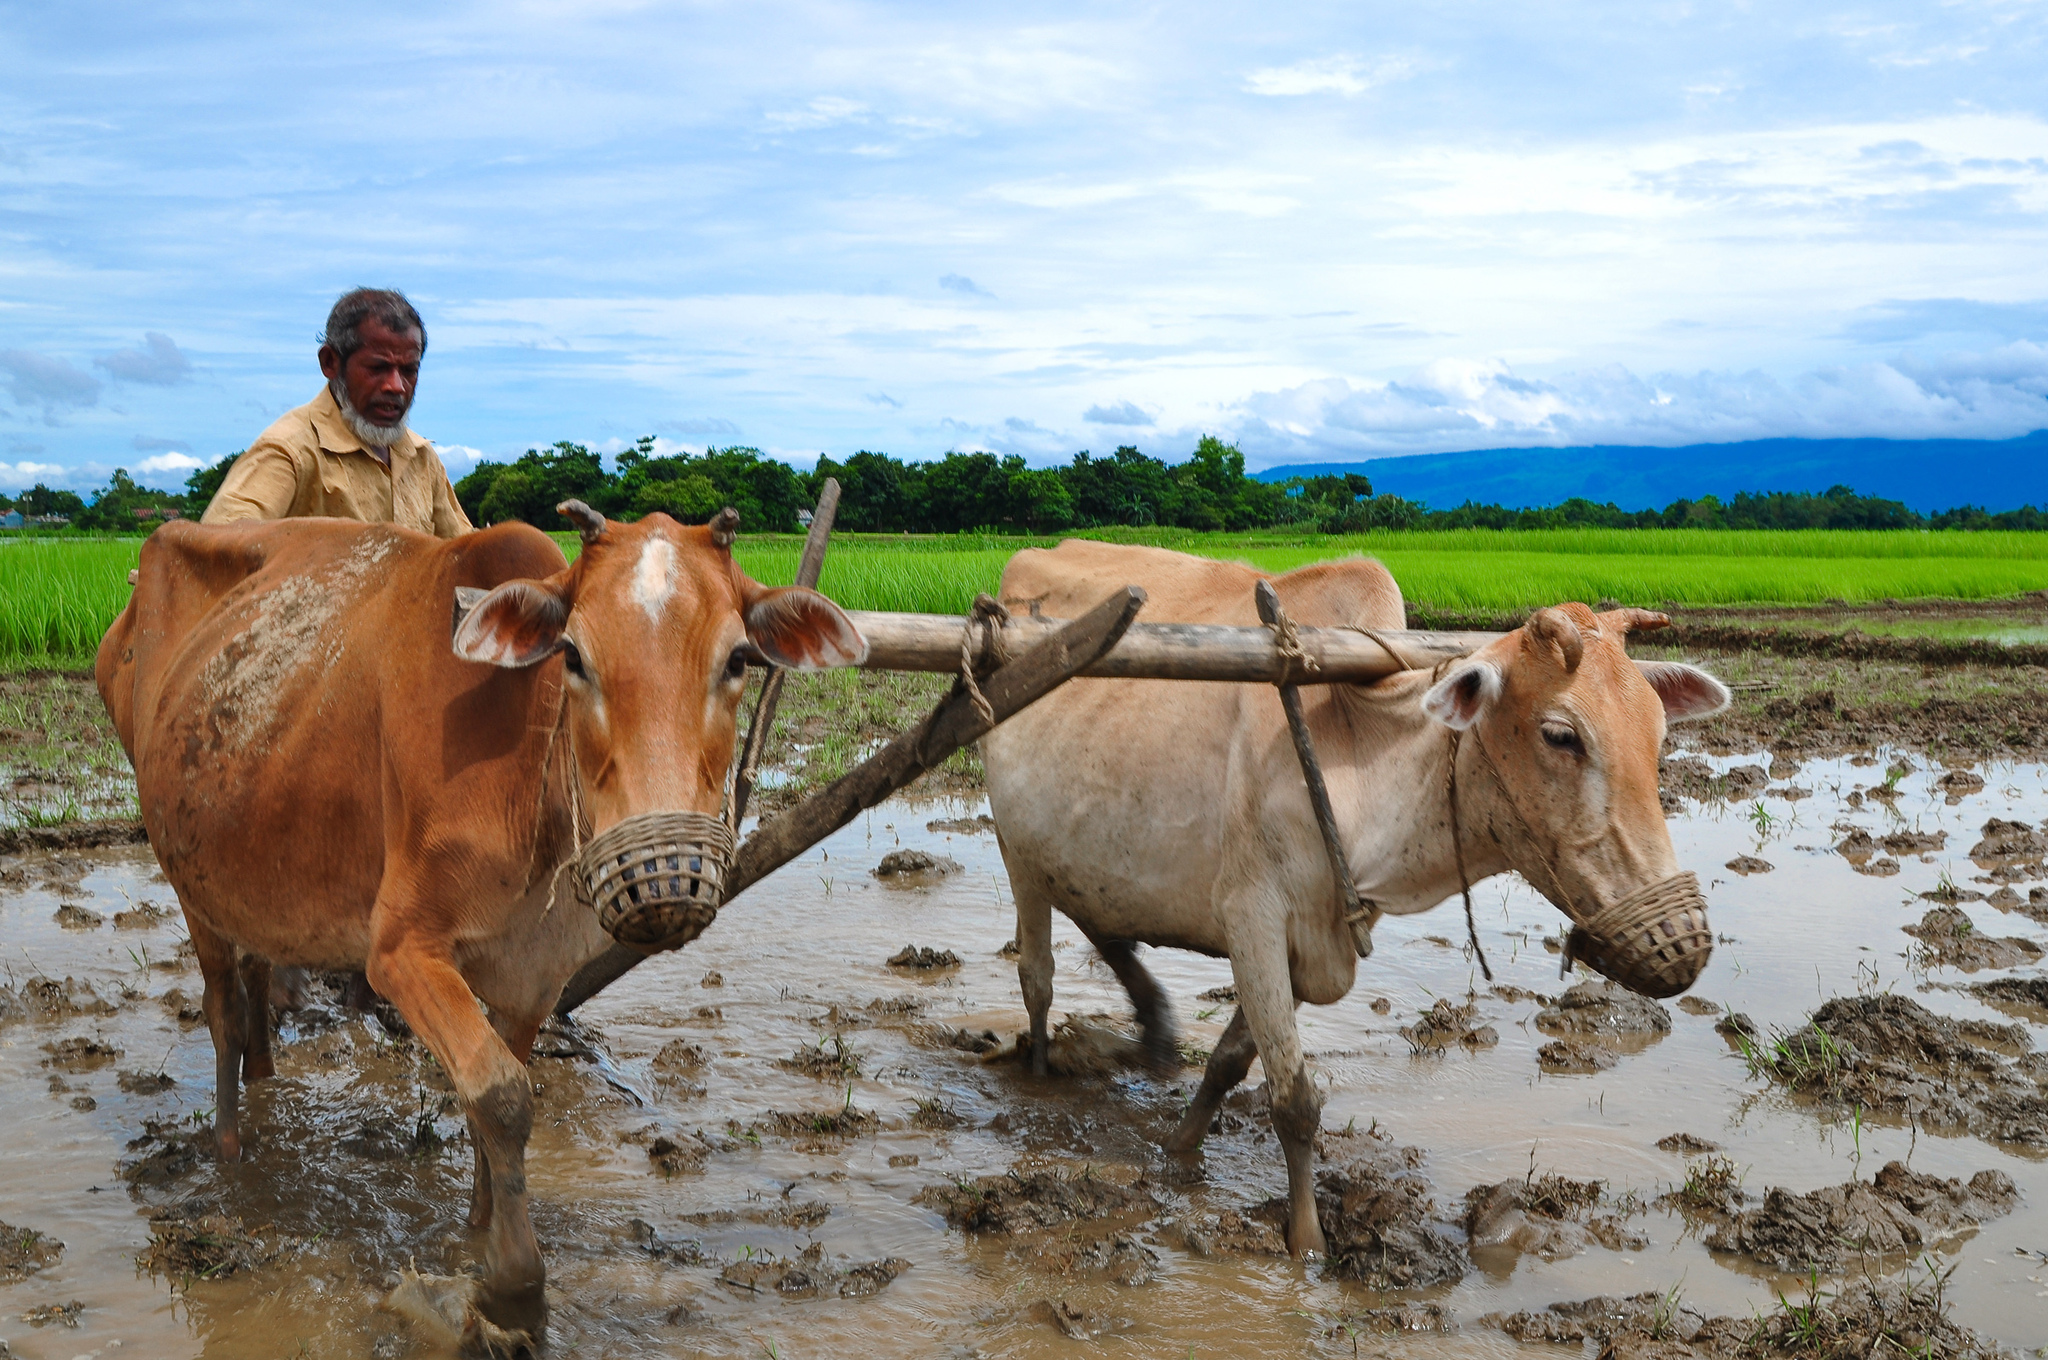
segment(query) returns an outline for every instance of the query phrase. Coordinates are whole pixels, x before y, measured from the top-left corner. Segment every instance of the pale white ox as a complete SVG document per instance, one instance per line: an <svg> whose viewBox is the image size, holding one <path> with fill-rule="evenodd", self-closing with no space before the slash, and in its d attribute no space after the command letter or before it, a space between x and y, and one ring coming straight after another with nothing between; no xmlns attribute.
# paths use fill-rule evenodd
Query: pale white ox
<svg viewBox="0 0 2048 1360"><path fill-rule="evenodd" d="M1032 1068L1043 1073L1051 989L1050 912L1060 910L1085 932L1130 993L1156 1064L1177 1063L1171 1005L1134 953L1137 942L1230 957L1240 1005L1168 1150L1196 1151L1220 1103L1260 1057L1289 1174L1288 1243L1298 1255L1326 1249L1313 1200L1312 1145L1322 1105L1305 1066L1292 1011L1299 1002L1334 1004L1353 987L1357 958L1276 690L1267 685L1086 679L1071 682L989 734L982 746L992 810L1017 907L1020 982L1031 1021ZM1515 869L1576 921L1679 872L1658 799L1657 764L1667 719L1701 718L1726 707L1728 690L1697 667L1630 660L1622 646L1630 626L1662 624L1662 615L1567 604L1539 611L1524 628L1437 672L1407 671L1371 685L1307 685L1301 693L1358 891L1386 914L1425 912L1459 893L1447 775L1455 758L1463 858L1471 882ZM1159 550L1070 540L1056 549L1020 551L1004 570L1001 598L1013 609L1032 602L1044 615L1074 617L1125 583L1147 589L1149 621L1256 625L1254 568ZM1268 578L1296 624L1397 629L1405 625L1400 589L1378 562L1351 558Z"/></svg>

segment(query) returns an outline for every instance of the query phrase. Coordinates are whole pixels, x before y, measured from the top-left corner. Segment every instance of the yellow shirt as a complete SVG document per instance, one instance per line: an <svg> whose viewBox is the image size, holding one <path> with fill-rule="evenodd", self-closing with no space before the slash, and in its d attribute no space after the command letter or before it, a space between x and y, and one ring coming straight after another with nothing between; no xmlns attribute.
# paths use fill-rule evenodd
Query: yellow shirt
<svg viewBox="0 0 2048 1360"><path fill-rule="evenodd" d="M390 523L450 539L474 529L456 499L446 472L430 443L407 428L404 439L390 448L390 467L373 456L351 430L330 390L324 386L315 400L293 410L271 425L236 461L203 515L202 524L308 516L327 516Z"/></svg>

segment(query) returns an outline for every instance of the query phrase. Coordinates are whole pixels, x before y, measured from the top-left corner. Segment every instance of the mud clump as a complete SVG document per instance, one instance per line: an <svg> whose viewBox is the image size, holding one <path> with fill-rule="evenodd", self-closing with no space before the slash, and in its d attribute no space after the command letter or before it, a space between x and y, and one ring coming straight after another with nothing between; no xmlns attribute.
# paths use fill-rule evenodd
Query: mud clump
<svg viewBox="0 0 2048 1360"><path fill-rule="evenodd" d="M1669 1012L1661 1004L1636 994L1615 983L1603 980L1582 982L1568 990L1534 1018L1539 1029L1554 1035L1600 1038L1653 1037L1669 1033L1673 1027Z"/></svg>
<svg viewBox="0 0 2048 1360"><path fill-rule="evenodd" d="M1665 1296L1653 1290L1629 1297L1599 1296L1580 1301L1554 1303L1543 1309L1483 1315L1478 1321L1525 1343L1569 1344L1590 1341L1606 1342L1630 1332L1666 1337L1681 1330L1688 1336L1697 1332L1706 1319L1688 1310L1682 1315ZM1682 1349L1680 1355L1694 1354Z"/></svg>
<svg viewBox="0 0 2048 1360"><path fill-rule="evenodd" d="M1329 1248L1326 1274L1380 1289L1420 1288L1461 1279L1471 1266L1464 1242L1441 1219L1428 1182L1418 1173L1424 1157L1420 1149L1385 1146L1374 1141L1345 1165L1320 1170L1315 1178L1318 1218ZM1284 1207L1284 1200L1270 1201L1267 1214ZM1323 1139L1326 1148L1336 1140Z"/></svg>
<svg viewBox="0 0 2048 1360"><path fill-rule="evenodd" d="M0 1285L18 1283L57 1261L65 1249L65 1244L36 1229L17 1227L0 1220Z"/></svg>
<svg viewBox="0 0 2048 1360"><path fill-rule="evenodd" d="M813 1044L797 1049L790 1057L778 1060L777 1065L816 1079L840 1082L860 1077L864 1060L859 1052L846 1044L842 1035L836 1033L819 1039Z"/></svg>
<svg viewBox="0 0 2048 1360"><path fill-rule="evenodd" d="M178 1083L169 1074L161 1071L150 1073L125 1069L118 1074L117 1084L122 1091L138 1095L156 1095L172 1089Z"/></svg>
<svg viewBox="0 0 2048 1360"><path fill-rule="evenodd" d="M93 930L102 927L107 920L103 915L67 901L58 907L52 917L60 927L69 930Z"/></svg>
<svg viewBox="0 0 2048 1360"><path fill-rule="evenodd" d="M1925 1245L1970 1226L2010 1213L2017 1203L2017 1191L2009 1176L1994 1170L1980 1171L1967 1183L1912 1172L1901 1162L1888 1163L1870 1183L1855 1181L1799 1195L1774 1186L1758 1209L1742 1212L1706 1237L1711 1249L1740 1253L1784 1271L1835 1270L1854 1255L1915 1255Z"/></svg>
<svg viewBox="0 0 2048 1360"><path fill-rule="evenodd" d="M1966 1133L1994 1140L2048 1147L2048 1095L2038 1061L2014 1061L1998 1049L2026 1053L2032 1043L2026 1027L1938 1017L1907 997L1884 995L1834 998L1815 1011L1805 1027L1766 1038L1753 1034L1736 1038L1753 1070L1840 1110L1861 1104L1866 1114L1915 1119L1923 1130Z"/></svg>
<svg viewBox="0 0 2048 1360"><path fill-rule="evenodd" d="M906 1028L906 1035L913 1044L924 1048L956 1050L978 1056L985 1056L1002 1052L1003 1046L1001 1039L992 1029L975 1032L938 1023L921 1022Z"/></svg>
<svg viewBox="0 0 2048 1360"><path fill-rule="evenodd" d="M629 1222L628 1232L630 1241L652 1258L685 1266L694 1266L706 1260L702 1242L694 1239L664 1239L653 1225L637 1217Z"/></svg>
<svg viewBox="0 0 2048 1360"><path fill-rule="evenodd" d="M1101 1077L1124 1071L1144 1068L1148 1061L1148 1048L1142 1040L1116 1025L1108 1014L1096 1013L1085 1015L1067 1015L1055 1028L1048 1041L1047 1069L1055 1075L1075 1077ZM1020 1032L1012 1047L988 1055L984 1060L993 1063L1029 1062L1029 1036Z"/></svg>
<svg viewBox="0 0 2048 1360"><path fill-rule="evenodd" d="M878 1293L913 1264L896 1256L857 1264L845 1258L828 1258L821 1243L813 1243L793 1259L761 1254L728 1265L716 1279L720 1285L737 1293L772 1294L787 1299L834 1297L861 1297Z"/></svg>
<svg viewBox="0 0 2048 1360"><path fill-rule="evenodd" d="M74 1037L41 1046L51 1056L41 1060L41 1065L65 1072L77 1073L95 1070L122 1057L124 1051L97 1039L80 1037Z"/></svg>
<svg viewBox="0 0 2048 1360"><path fill-rule="evenodd" d="M1897 859L1882 853L1884 845L1862 828L1852 828L1835 847L1837 853L1847 860L1855 871L1867 876L1884 877L1896 876L1902 867Z"/></svg>
<svg viewBox="0 0 2048 1360"><path fill-rule="evenodd" d="M662 1072L681 1073L695 1072L707 1064L709 1058L704 1049L686 1040L676 1039L668 1042L656 1053L651 1061L653 1067Z"/></svg>
<svg viewBox="0 0 2048 1360"><path fill-rule="evenodd" d="M970 818L938 819L927 822L927 830L932 833L959 834L994 834L997 830L995 820L985 813Z"/></svg>
<svg viewBox="0 0 2048 1360"><path fill-rule="evenodd" d="M55 1021L85 1016L106 1016L116 1014L117 1007L98 996L90 984L67 976L61 981L38 975L23 984L18 993L0 986L0 1021L18 1015L41 1021Z"/></svg>
<svg viewBox="0 0 2048 1360"><path fill-rule="evenodd" d="M1677 1009L1687 1014L1702 1017L1719 1015L1723 1008L1718 1004L1699 997L1687 995L1679 998L1675 1003Z"/></svg>
<svg viewBox="0 0 2048 1360"><path fill-rule="evenodd" d="M1691 1221L1702 1217L1725 1219L1739 1212L1747 1198L1741 1187L1741 1173L1731 1158L1708 1155L1687 1163L1685 1180L1655 1199L1656 1206L1674 1211Z"/></svg>
<svg viewBox="0 0 2048 1360"><path fill-rule="evenodd" d="M1156 1211L1160 1200L1142 1178L1127 1186L1090 1173L1075 1177L1042 1170L1025 1176L1015 1172L1002 1176L988 1176L927 1187L913 1201L938 1210L952 1226L971 1233L1016 1235L1076 1222L1094 1222Z"/></svg>
<svg viewBox="0 0 2048 1360"><path fill-rule="evenodd" d="M1619 1056L1610 1049L1596 1044L1575 1040L1554 1040L1540 1046L1537 1052L1538 1063L1544 1070L1558 1074L1587 1074L1610 1069L1618 1065Z"/></svg>
<svg viewBox="0 0 2048 1360"><path fill-rule="evenodd" d="M939 950L907 944L903 949L885 961L888 967L919 971L927 971L958 967L961 961L957 955L950 950Z"/></svg>
<svg viewBox="0 0 2048 1360"><path fill-rule="evenodd" d="M707 1150L700 1145L683 1142L664 1136L657 1136L648 1145L648 1158L652 1170L665 1178L702 1172L707 1158Z"/></svg>
<svg viewBox="0 0 2048 1360"><path fill-rule="evenodd" d="M185 1205L161 1209L150 1221L151 1244L137 1258L137 1265L153 1277L163 1275L177 1285L189 1286L194 1280L222 1278L261 1266L276 1258L285 1249L282 1241L257 1235L270 1231L266 1228L250 1230L236 1217Z"/></svg>
<svg viewBox="0 0 2048 1360"><path fill-rule="evenodd" d="M821 1138L847 1138L859 1136L879 1126L879 1119L873 1112L859 1109L848 1104L836 1110L821 1112L771 1112L768 1117L769 1126L779 1134L799 1140L800 1150L805 1141Z"/></svg>
<svg viewBox="0 0 2048 1360"><path fill-rule="evenodd" d="M1475 1004L1456 1005L1448 998L1439 998L1431 1009L1414 1024L1399 1031L1415 1052L1460 1045L1470 1048L1492 1047L1499 1043L1499 1035L1492 1026L1481 1023L1483 1018Z"/></svg>
<svg viewBox="0 0 2048 1360"><path fill-rule="evenodd" d="M1929 832L1906 830L1888 834L1877 841L1885 850L1895 855L1916 854L1930 854L1945 849L1947 832L1940 830Z"/></svg>
<svg viewBox="0 0 2048 1360"><path fill-rule="evenodd" d="M53 1323L74 1329L79 1326L84 1309L83 1301L75 1300L62 1304L47 1304L29 1308L21 1314L21 1320L34 1327L40 1328Z"/></svg>
<svg viewBox="0 0 2048 1360"><path fill-rule="evenodd" d="M1986 822L1981 830L1981 839L1969 852L1970 859L1986 871L2031 862L2037 866L2048 856L2048 837L2026 823L1993 817Z"/></svg>
<svg viewBox="0 0 2048 1360"><path fill-rule="evenodd" d="M2041 947L2022 937L1994 937L1978 931L1967 913L1956 906L1938 906L1928 911L1918 924L1901 927L1905 932L1917 938L1930 961L1938 965L1972 971L1984 968L2006 968L2037 961L2043 956Z"/></svg>
<svg viewBox="0 0 2048 1360"><path fill-rule="evenodd" d="M1966 990L1995 1005L2028 1009L2048 1015L2048 977L2030 977L2026 978L2003 978L1970 985Z"/></svg>
<svg viewBox="0 0 2048 1360"><path fill-rule="evenodd" d="M152 1120L145 1120L143 1133L126 1145L131 1156L122 1159L116 1170L122 1180L136 1186L160 1186L179 1180L197 1168L212 1146L211 1131Z"/></svg>
<svg viewBox="0 0 2048 1360"><path fill-rule="evenodd" d="M1773 872L1775 866L1760 858L1747 854L1737 856L1726 863L1725 867L1738 875L1747 876Z"/></svg>
<svg viewBox="0 0 2048 1360"><path fill-rule="evenodd" d="M1686 1132L1678 1132L1657 1140L1656 1146L1661 1150L1689 1156L1704 1153L1718 1151L1720 1145L1711 1141Z"/></svg>
<svg viewBox="0 0 2048 1360"><path fill-rule="evenodd" d="M1472 1251L1498 1249L1556 1260L1577 1254L1592 1240L1617 1250L1640 1250L1648 1246L1647 1237L1628 1228L1622 1216L1593 1214L1605 1195L1604 1181L1579 1181L1553 1175L1480 1186L1467 1193L1464 1226Z"/></svg>
<svg viewBox="0 0 2048 1360"><path fill-rule="evenodd" d="M118 912L113 917L115 928L123 930L153 928L171 915L169 910L152 902L144 901L129 909Z"/></svg>
<svg viewBox="0 0 2048 1360"><path fill-rule="evenodd" d="M1289 1255L1284 1233L1284 1203L1277 1199L1243 1212L1230 1210L1162 1224L1160 1238L1169 1245L1200 1257L1266 1256L1283 1257Z"/></svg>
<svg viewBox="0 0 2048 1360"><path fill-rule="evenodd" d="M963 865L949 857L915 849L905 849L887 853L871 873L885 885L897 887L925 886L963 871Z"/></svg>

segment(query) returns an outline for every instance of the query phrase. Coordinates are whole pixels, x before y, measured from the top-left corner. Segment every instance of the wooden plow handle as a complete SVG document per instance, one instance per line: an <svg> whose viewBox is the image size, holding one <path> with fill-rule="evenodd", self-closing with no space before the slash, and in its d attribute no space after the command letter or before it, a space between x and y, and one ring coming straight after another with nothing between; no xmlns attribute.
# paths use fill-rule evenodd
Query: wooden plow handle
<svg viewBox="0 0 2048 1360"><path fill-rule="evenodd" d="M1165 623L1132 625L1114 648L1079 671L1080 676L1275 684L1368 683L1406 669L1428 669L1443 660L1469 655L1504 635L1496 633L1383 630L1376 635L1401 654L1397 659L1373 635L1345 627L1298 627L1299 657L1275 649L1273 632L1261 627ZM963 617L849 610L850 616L869 644L868 669L950 672L959 670ZM1065 620L1015 615L1003 624L1001 656L1024 656L1062 628ZM990 646L978 660L989 665L999 658Z"/></svg>
<svg viewBox="0 0 2048 1360"><path fill-rule="evenodd" d="M994 721L985 720L961 684L915 727L896 738L860 766L792 808L762 824L738 849L726 879L726 907L742 892L944 761L952 754L1100 660L1125 636L1147 596L1140 587L1126 586L1078 620L1051 624L1033 636L1031 648L979 681ZM644 960L638 952L616 945L580 970L564 988L554 1013L564 1017ZM946 621L951 628L949 665L900 669L958 670L964 619Z"/></svg>

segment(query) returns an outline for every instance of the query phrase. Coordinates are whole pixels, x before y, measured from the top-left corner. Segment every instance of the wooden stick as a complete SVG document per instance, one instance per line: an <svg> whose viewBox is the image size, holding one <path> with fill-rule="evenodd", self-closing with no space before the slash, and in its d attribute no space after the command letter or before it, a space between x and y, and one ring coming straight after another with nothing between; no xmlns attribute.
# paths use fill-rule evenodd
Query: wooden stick
<svg viewBox="0 0 2048 1360"><path fill-rule="evenodd" d="M1298 685L1283 682L1277 688L1339 895L1344 921L1350 928L1359 958L1368 958L1374 949L1371 933L1372 915L1362 902L1352 877L1325 782L1301 705ZM1271 582L1262 579L1255 587L1255 599L1260 618L1277 629L1285 626L1285 616Z"/></svg>
<svg viewBox="0 0 2048 1360"><path fill-rule="evenodd" d="M1145 591L1132 585L1117 592L1083 617L1066 624L1030 650L978 682L996 722L984 721L961 685L914 728L896 738L859 767L791 809L763 824L740 848L726 878L728 901L874 806L1086 668L1118 643L1145 601ZM554 1012L564 1017L644 959L638 952L617 945L582 968L563 990ZM960 635L956 630L953 644L956 667Z"/></svg>
<svg viewBox="0 0 2048 1360"><path fill-rule="evenodd" d="M735 777L731 821L736 829L741 823L756 780L756 771L776 714L785 674L781 668L770 667L763 683ZM793 584L815 589L820 575L841 492L837 478L828 478L822 487Z"/></svg>
<svg viewBox="0 0 2048 1360"><path fill-rule="evenodd" d="M1082 672L1085 676L1280 684L1366 683L1408 668L1428 669L1441 660L1465 656L1498 639L1503 634L1389 630L1380 634L1402 654L1399 661L1369 635L1347 628L1303 627L1298 630L1305 662L1280 655L1267 629L1218 625L1155 623L1133 625L1114 649ZM949 672L959 669L963 617L850 610L850 616L869 643L868 669ZM1020 616L1003 624L1004 653L1013 657L1026 653L1060 628L1064 620Z"/></svg>

